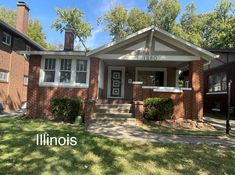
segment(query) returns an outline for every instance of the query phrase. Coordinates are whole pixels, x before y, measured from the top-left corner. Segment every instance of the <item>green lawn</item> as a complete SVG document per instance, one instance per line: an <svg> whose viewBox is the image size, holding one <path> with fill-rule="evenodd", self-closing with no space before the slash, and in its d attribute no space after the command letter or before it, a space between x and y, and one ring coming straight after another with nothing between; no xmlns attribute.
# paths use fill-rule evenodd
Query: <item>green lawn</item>
<svg viewBox="0 0 235 175"><path fill-rule="evenodd" d="M84 127L76 125L57 124L52 122L27 120L12 118L5 119L0 119L0 174L21 174L25 175L30 174L93 174L107 174L111 175L116 174L140 175L155 174L171 175L186 174L194 175L205 174L213 175L230 174L235 174L235 168L234 164L235 158L235 148L226 148L214 146L200 145L161 144L144 144L123 142L89 134ZM36 134L48 132L52 136L65 136L69 134L78 138L78 146L35 146Z"/></svg>

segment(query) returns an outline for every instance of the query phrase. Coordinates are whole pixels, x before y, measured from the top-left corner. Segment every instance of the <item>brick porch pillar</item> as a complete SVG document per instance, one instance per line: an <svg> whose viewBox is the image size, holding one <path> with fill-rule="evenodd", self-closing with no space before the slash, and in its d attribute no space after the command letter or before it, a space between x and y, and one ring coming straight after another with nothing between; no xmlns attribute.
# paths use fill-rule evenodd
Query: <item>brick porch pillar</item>
<svg viewBox="0 0 235 175"><path fill-rule="evenodd" d="M201 120L203 120L203 61L199 60L201 61L192 61L190 64L190 74L192 91L191 96L192 115L192 119Z"/></svg>
<svg viewBox="0 0 235 175"><path fill-rule="evenodd" d="M133 82L133 101L134 113L136 120L136 124L138 125L142 124L144 112L143 101L142 86L143 82Z"/></svg>
<svg viewBox="0 0 235 175"><path fill-rule="evenodd" d="M27 97L27 117L31 118L35 118L40 115L40 112L38 110L38 85L40 73L41 57L42 56L34 56L32 59L30 56L29 61L29 67L28 80Z"/></svg>
<svg viewBox="0 0 235 175"><path fill-rule="evenodd" d="M94 113L95 105L98 95L98 85L99 67L99 61L101 61L97 58L94 58L94 57L90 59L90 74L89 85L88 94L88 98L85 104L85 122L88 123L90 122L91 118Z"/></svg>

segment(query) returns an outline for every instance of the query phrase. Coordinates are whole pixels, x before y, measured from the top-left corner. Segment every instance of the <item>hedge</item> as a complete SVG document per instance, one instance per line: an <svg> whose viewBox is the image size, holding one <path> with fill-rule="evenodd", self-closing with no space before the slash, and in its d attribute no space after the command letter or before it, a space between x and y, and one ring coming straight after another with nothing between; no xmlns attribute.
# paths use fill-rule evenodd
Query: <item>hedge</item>
<svg viewBox="0 0 235 175"><path fill-rule="evenodd" d="M78 117L80 115L81 111L82 104L82 100L79 98L70 98L64 97L66 98L56 98L51 100L51 111L54 118L60 121L68 122L70 123L74 123L77 116Z"/></svg>
<svg viewBox="0 0 235 175"><path fill-rule="evenodd" d="M148 98L144 100L144 118L148 120L160 121L170 117L172 115L173 111L173 109L174 105L172 99L168 98Z"/></svg>

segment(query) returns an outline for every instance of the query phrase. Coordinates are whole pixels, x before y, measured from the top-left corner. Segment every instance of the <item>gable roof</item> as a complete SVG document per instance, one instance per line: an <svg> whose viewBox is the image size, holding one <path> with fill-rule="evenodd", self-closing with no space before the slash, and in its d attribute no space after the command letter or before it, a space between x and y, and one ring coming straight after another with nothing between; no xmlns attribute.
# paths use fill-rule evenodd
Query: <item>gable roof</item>
<svg viewBox="0 0 235 175"><path fill-rule="evenodd" d="M0 26L2 26L16 35L20 37L25 40L36 48L36 49L40 50L44 50L46 49L34 41L26 35L16 29L5 22L1 20L0 21Z"/></svg>
<svg viewBox="0 0 235 175"><path fill-rule="evenodd" d="M211 60L219 57L219 55L214 54L208 51L193 44L174 35L159 28L154 26L150 26L150 27L145 28L127 36L121 39L102 46L88 52L87 55L90 56L100 53L101 51L105 51L106 49L110 49L111 47L116 46L120 44L136 37L142 34L153 31L154 32L158 32L164 36L165 37L179 44L184 48L190 50L194 53L198 53L201 57L207 61L209 61Z"/></svg>

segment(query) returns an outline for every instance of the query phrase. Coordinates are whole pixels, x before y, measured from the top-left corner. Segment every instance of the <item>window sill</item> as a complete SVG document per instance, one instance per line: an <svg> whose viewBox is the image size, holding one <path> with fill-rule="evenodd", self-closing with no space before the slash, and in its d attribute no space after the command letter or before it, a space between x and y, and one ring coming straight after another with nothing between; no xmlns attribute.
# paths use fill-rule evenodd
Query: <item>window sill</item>
<svg viewBox="0 0 235 175"><path fill-rule="evenodd" d="M0 80L0 83L10 83L8 81Z"/></svg>
<svg viewBox="0 0 235 175"><path fill-rule="evenodd" d="M223 94L227 94L227 92L207 92L206 95L216 95Z"/></svg>
<svg viewBox="0 0 235 175"><path fill-rule="evenodd" d="M146 86L142 88L146 88L149 89L147 88L153 89L154 92L166 92L179 93L183 93L183 91L190 91L193 89L191 88L186 88L172 87L157 87L151 86L153 87L149 86L150 87Z"/></svg>
<svg viewBox="0 0 235 175"><path fill-rule="evenodd" d="M3 44L10 47L11 45L11 43L7 43L3 41L2 42Z"/></svg>
<svg viewBox="0 0 235 175"><path fill-rule="evenodd" d="M64 84L58 83L60 84L54 83L39 83L39 87L54 87L69 88L87 88L90 86L86 84L85 84L81 85L83 84L77 85L68 84Z"/></svg>

